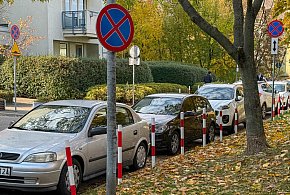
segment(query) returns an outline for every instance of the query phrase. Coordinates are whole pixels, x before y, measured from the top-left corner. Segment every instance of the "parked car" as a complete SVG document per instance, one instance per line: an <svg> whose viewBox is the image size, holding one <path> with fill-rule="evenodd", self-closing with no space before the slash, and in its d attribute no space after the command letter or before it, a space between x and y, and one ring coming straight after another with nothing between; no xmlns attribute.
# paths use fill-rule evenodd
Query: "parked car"
<svg viewBox="0 0 290 195"><path fill-rule="evenodd" d="M271 111L272 105L272 86L270 85L265 81L257 81L258 86L258 90L260 101L260 103L262 111L262 118L265 119L268 111ZM242 82L240 81L233 83L236 84L240 84L241 86ZM275 96L277 100L278 98L278 94L276 92ZM275 105L275 107L276 109L278 104L276 100Z"/></svg>
<svg viewBox="0 0 290 195"><path fill-rule="evenodd" d="M269 83L261 81L258 81L258 88L259 92L260 100L262 111L262 118L265 119L267 111L271 111L272 103L272 87ZM275 93L274 96L277 101L278 99L279 94ZM278 104L276 100L275 102L275 108L279 107L278 106Z"/></svg>
<svg viewBox="0 0 290 195"><path fill-rule="evenodd" d="M197 95L183 94L153 94L147 96L134 105L133 108L140 116L142 118L146 120L150 123L152 118L155 118L156 124L156 149L160 150L165 149L171 154L175 154L179 152L180 142L180 113L184 111L184 123L185 141L188 142L201 138L202 138L202 116L203 108L206 108L207 116L207 142L214 141L215 121L215 116L214 111L206 98Z"/></svg>
<svg viewBox="0 0 290 195"><path fill-rule="evenodd" d="M206 97L215 111L216 117L216 123L219 124L219 113L221 110L223 115L222 118L222 123L223 129L226 129L229 133L233 133L234 131L234 120L235 106L237 107L238 113L238 122L241 123L245 123L246 122L244 105L244 99L243 88L241 84L206 84L202 86L196 91L196 94Z"/></svg>
<svg viewBox="0 0 290 195"><path fill-rule="evenodd" d="M290 94L290 86L287 81L275 81L274 84L274 88L275 92L279 94L280 96L280 101L281 105L280 103L281 109L282 107L283 105L284 109L286 109L288 108L288 104L287 104ZM272 81L268 81L267 83L271 86L273 85ZM275 98L276 102L278 102L278 97Z"/></svg>
<svg viewBox="0 0 290 195"><path fill-rule="evenodd" d="M106 172L107 142L106 128L107 122L107 103L100 101L78 100L63 100L46 103L35 108L7 129L0 131L0 187L24 190L25 191L45 191L57 189L62 194L70 194L67 166L66 164L65 145L66 139L70 143L73 161L73 167L76 186L78 189L82 180L87 180ZM116 112L116 116L117 124L123 125L123 166L130 166L135 169L144 168L146 161L148 152L150 137L150 132L148 123L140 118L129 106L117 103Z"/></svg>

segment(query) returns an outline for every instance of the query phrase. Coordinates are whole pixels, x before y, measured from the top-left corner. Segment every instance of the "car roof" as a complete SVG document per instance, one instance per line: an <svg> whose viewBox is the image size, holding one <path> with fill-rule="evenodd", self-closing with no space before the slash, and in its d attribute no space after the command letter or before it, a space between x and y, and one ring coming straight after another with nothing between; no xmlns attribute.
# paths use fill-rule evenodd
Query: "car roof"
<svg viewBox="0 0 290 195"><path fill-rule="evenodd" d="M274 81L274 86L276 84L288 84L287 81ZM269 81L266 83L272 84L273 82L273 81Z"/></svg>
<svg viewBox="0 0 290 195"><path fill-rule="evenodd" d="M148 97L166 97L179 98L183 98L193 96L200 97L204 97L202 96L193 94L179 93L159 93L157 94L152 94L145 96Z"/></svg>
<svg viewBox="0 0 290 195"><path fill-rule="evenodd" d="M242 84L236 84L238 83L234 84L206 84L200 87L200 88L213 87L220 87L235 88L237 86L242 86Z"/></svg>
<svg viewBox="0 0 290 195"><path fill-rule="evenodd" d="M98 106L107 105L107 103L106 101L96 100L57 100L59 101L54 101L43 104L44 105L55 105L72 106L77 106L91 108L95 106ZM119 105L123 105L125 104L119 103L116 104Z"/></svg>

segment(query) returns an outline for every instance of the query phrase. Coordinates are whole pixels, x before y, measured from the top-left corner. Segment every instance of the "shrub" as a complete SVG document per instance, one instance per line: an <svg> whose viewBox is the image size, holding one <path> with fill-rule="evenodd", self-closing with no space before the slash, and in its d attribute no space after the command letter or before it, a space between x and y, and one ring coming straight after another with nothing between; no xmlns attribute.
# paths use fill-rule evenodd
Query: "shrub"
<svg viewBox="0 0 290 195"><path fill-rule="evenodd" d="M203 81L203 77L207 74L207 70L196 66L183 64L175 62L147 62L151 70L154 82L159 83L174 83L183 85L190 86L197 82L201 82Z"/></svg>
<svg viewBox="0 0 290 195"><path fill-rule="evenodd" d="M135 101L137 101L141 99L145 96L150 94L159 93L178 93L180 88L182 93L186 93L188 90L186 86L178 85L180 84L164 83L144 83L146 84L141 84L135 85L135 92L134 90ZM117 84L116 89L116 101L118 102L127 103L131 104L133 97L132 93L133 95L132 85ZM85 99L96 100L107 100L107 86L105 85L98 85L89 89L86 95Z"/></svg>
<svg viewBox="0 0 290 195"><path fill-rule="evenodd" d="M97 84L105 84L107 80L106 72L106 61L104 60L83 58L85 59L61 57L43 56L36 57L22 57L18 58L17 67L17 92L19 96L35 98L45 98L50 100L83 98L85 93L88 88ZM2 84L2 88L11 90L13 87L13 60L9 58L1 67L0 83ZM116 71L117 83L123 83L132 82L132 67L128 65L128 60L117 60ZM147 65L143 63L135 69L135 83L152 82L152 77L150 69Z"/></svg>
<svg viewBox="0 0 290 195"><path fill-rule="evenodd" d="M5 101L11 103L13 100L14 95L13 91L1 90L0 91L0 100L1 98L7 100Z"/></svg>

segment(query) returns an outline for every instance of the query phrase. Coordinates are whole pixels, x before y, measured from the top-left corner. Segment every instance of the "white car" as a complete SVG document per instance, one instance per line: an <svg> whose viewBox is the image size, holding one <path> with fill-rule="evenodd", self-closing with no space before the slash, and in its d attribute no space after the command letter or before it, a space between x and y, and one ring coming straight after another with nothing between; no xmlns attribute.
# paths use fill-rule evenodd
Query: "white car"
<svg viewBox="0 0 290 195"><path fill-rule="evenodd" d="M290 86L287 81L274 81L274 87L275 93L277 93L276 97L275 98L275 102L278 102L278 98L277 96L280 95L280 99L281 105L280 103L281 109L283 106L285 110L286 109L288 108L288 104L287 103L289 99L290 93ZM267 83L272 87L273 83L272 81L268 81ZM278 107L277 105L276 108Z"/></svg>
<svg viewBox="0 0 290 195"><path fill-rule="evenodd" d="M237 107L238 113L238 122L241 123L245 123L246 122L244 105L244 98L243 89L242 85L238 84L205 84L197 90L196 94L204 96L208 99L211 105L215 111L216 113L216 123L219 124L219 113L222 109L222 126L226 129L231 133L234 131L234 120L235 106Z"/></svg>
<svg viewBox="0 0 290 195"><path fill-rule="evenodd" d="M102 101L78 100L63 100L46 103L35 108L7 129L0 131L0 188L6 188L17 189L25 191L43 191L58 190L61 194L70 195L70 190L65 151L65 141L68 140L70 144L72 153L74 176L77 189L82 181L106 173L107 149L107 103ZM117 103L116 112L116 116L117 124L123 125L123 166L130 166L135 169L143 168L145 166L149 148L150 132L148 123L140 118L129 106Z"/></svg>
<svg viewBox="0 0 290 195"><path fill-rule="evenodd" d="M272 105L272 86L270 85L266 82L262 81L258 81L258 90L259 92L260 102L262 110L262 118L265 119L268 111L271 111ZM279 94L275 93L277 94L274 94L275 99L277 100ZM276 109L278 104L275 100L275 107Z"/></svg>
<svg viewBox="0 0 290 195"><path fill-rule="evenodd" d="M261 108L262 110L262 118L265 119L268 111L271 111L272 105L272 87L267 82L263 81L259 81L257 82L259 95ZM233 84L242 84L242 82L240 81L237 82ZM277 100L275 103L275 109L277 106ZM278 96L278 94L275 94L276 99Z"/></svg>

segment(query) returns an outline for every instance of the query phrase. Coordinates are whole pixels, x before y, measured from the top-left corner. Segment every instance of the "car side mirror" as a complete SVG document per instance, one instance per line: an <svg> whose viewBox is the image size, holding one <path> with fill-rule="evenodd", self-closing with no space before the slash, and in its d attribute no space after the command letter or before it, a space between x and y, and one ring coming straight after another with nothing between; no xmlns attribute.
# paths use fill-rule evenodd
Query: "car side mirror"
<svg viewBox="0 0 290 195"><path fill-rule="evenodd" d="M90 128L89 133L88 131L88 136L91 137L95 136L96 135L100 135L108 133L107 132L107 127L93 127L95 128Z"/></svg>
<svg viewBox="0 0 290 195"><path fill-rule="evenodd" d="M237 96L235 100L238 101L240 101L244 98L241 96Z"/></svg>

